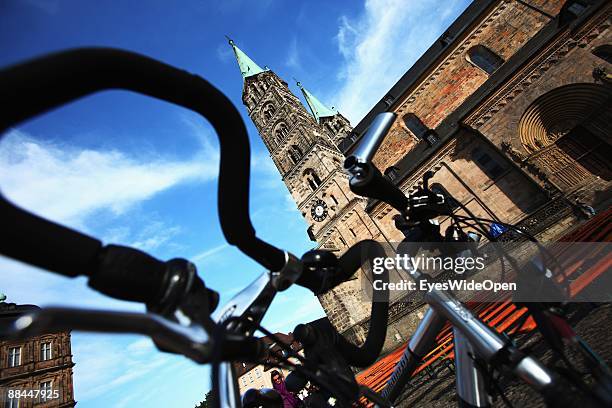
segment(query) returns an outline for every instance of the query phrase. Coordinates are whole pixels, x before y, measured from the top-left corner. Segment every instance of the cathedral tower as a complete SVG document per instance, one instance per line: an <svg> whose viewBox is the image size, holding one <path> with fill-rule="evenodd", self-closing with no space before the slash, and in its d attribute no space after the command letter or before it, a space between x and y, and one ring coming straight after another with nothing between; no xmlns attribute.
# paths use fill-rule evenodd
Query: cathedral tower
<svg viewBox="0 0 612 408"><path fill-rule="evenodd" d="M230 40L244 81L242 100L284 182L309 226L308 231L310 238L318 243L320 247L334 251L340 256L351 244L363 239L379 239L382 235L365 211L364 200L354 195L348 187L348 175L343 168L344 157L336 144L352 130L347 119L335 110L329 109L299 83L298 84L312 113L308 112L302 103L289 89L287 83L267 68L262 69ZM318 298L331 321L341 332L369 317L369 304L361 300L359 278L345 283Z"/></svg>

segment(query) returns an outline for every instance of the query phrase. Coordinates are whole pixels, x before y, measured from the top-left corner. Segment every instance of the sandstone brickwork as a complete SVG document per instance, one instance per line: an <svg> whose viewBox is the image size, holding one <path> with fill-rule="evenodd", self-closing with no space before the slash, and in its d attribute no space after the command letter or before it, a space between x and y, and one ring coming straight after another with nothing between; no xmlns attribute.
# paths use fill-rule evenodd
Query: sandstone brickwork
<svg viewBox="0 0 612 408"><path fill-rule="evenodd" d="M37 407L48 408L63 408L75 406L73 386L73 370L74 364L72 360L70 333L65 332L50 333L21 340L0 340L0 387L2 406L11 407L8 397L8 389L18 389L26 391L44 389L45 385L52 391L57 391L58 398L52 398L45 401L38 398L20 398L18 402L14 399L12 403L21 408ZM0 302L0 319L10 319L36 307L27 305L22 306L9 303ZM14 353L18 349L18 358Z"/></svg>

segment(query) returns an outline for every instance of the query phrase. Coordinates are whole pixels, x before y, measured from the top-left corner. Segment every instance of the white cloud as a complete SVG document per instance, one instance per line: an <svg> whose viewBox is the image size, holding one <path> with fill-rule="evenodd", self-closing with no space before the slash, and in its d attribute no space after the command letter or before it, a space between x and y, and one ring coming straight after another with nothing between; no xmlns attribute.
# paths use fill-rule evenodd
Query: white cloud
<svg viewBox="0 0 612 408"><path fill-rule="evenodd" d="M293 37L292 41L291 41L285 62L285 65L290 68L299 69L301 65L299 50L296 37Z"/></svg>
<svg viewBox="0 0 612 408"><path fill-rule="evenodd" d="M105 241L119 242L148 251L171 245L181 230L151 213L144 214L131 210L138 204L166 190L184 183L210 181L217 177L219 153L202 121L192 120L186 115L183 120L201 146L190 158L182 159L149 154L132 154L116 150L96 150L41 140L20 130L13 130L4 136L0 149L0 184L4 194L17 204L53 220L81 229L93 228L94 235L103 237ZM124 346L123 337L73 333L73 344L75 360L75 392L78 400L107 399L110 393L121 395L120 391L148 378L156 372L176 369L176 364L191 364L186 359L156 352L150 340L140 339ZM0 256L0 269L3 278L0 290L8 295L8 301L18 303L32 303L43 306L50 304L89 308L135 311L144 311L143 305L111 299L88 288L85 277L69 279ZM105 220L113 221L116 227L107 228ZM99 215L111 215L101 221Z"/></svg>
<svg viewBox="0 0 612 408"><path fill-rule="evenodd" d="M342 81L342 87L335 93L337 105L353 124L357 124L376 102L382 98L385 94L448 26L448 16L458 13L461 7L460 0L449 0L436 7L430 0L366 0L364 14L354 21L345 16L341 16L336 38L338 49L344 60L337 75Z"/></svg>
<svg viewBox="0 0 612 408"><path fill-rule="evenodd" d="M154 221L145 225L143 229L138 232L129 246L137 248L147 252L155 250L159 248L163 245L168 246L170 240L175 237L181 232L181 228L176 226L169 226L161 221Z"/></svg>
<svg viewBox="0 0 612 408"><path fill-rule="evenodd" d="M218 59L223 63L227 63L231 61L233 56L233 52L231 47L230 46L227 42L223 42L217 46L216 53Z"/></svg>
<svg viewBox="0 0 612 408"><path fill-rule="evenodd" d="M107 210L119 216L132 206L176 185L191 181L204 181L216 178L218 169L218 151L203 138L202 150L187 160L171 160L159 157L140 157L115 150L96 150L38 140L20 130L12 130L5 136L0 148L0 181L4 194L16 203L27 209L59 222L82 228L86 218L101 210Z"/></svg>
<svg viewBox="0 0 612 408"><path fill-rule="evenodd" d="M208 384L207 370L182 356L158 351L149 339L135 336L116 336L103 334L73 333L74 382L76 399L85 406L103 401L105 406L121 407L134 406L192 406L202 399ZM194 402L188 405L187 401Z"/></svg>
<svg viewBox="0 0 612 408"><path fill-rule="evenodd" d="M219 245L212 248L210 248L199 253L195 255L190 258L192 262L200 262L217 254L229 247L229 244L225 243Z"/></svg>
<svg viewBox="0 0 612 408"><path fill-rule="evenodd" d="M161 368L178 363L183 357L162 353L156 350L152 342L146 338L129 337L119 338L117 336L84 334L77 333L72 335L79 341L74 342L75 380L75 388L81 400L93 399L102 396L108 397L109 393L123 385L132 382L149 375ZM130 342L126 344L126 339L130 339Z"/></svg>
<svg viewBox="0 0 612 408"><path fill-rule="evenodd" d="M339 50L342 56L347 59L351 58L353 50L352 46L355 41L358 34L357 30L353 27L349 20L346 16L340 16L340 25L336 39L337 41Z"/></svg>

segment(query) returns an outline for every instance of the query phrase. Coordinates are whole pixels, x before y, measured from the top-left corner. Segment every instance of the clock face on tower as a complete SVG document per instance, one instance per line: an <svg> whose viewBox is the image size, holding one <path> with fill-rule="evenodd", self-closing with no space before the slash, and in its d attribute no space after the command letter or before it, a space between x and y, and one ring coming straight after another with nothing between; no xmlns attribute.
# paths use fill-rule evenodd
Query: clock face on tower
<svg viewBox="0 0 612 408"><path fill-rule="evenodd" d="M327 207L326 203L322 200L318 198L314 200L313 201L311 208L311 215L314 220L318 222L320 222L324 220L327 216L328 212L327 211Z"/></svg>

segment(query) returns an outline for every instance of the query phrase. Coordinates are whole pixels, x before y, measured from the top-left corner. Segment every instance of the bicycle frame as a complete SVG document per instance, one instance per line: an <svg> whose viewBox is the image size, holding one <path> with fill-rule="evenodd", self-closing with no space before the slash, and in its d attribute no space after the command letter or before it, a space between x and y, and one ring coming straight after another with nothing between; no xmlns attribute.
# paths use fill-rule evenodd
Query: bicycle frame
<svg viewBox="0 0 612 408"><path fill-rule="evenodd" d="M456 376L456 388L460 406L489 407L489 397L481 370L478 366L478 359L486 364L495 364L501 353L510 353L520 357L512 369L517 376L538 391L543 392L553 386L554 378L540 362L528 356L522 355L501 335L481 321L465 306L450 293L433 289L425 295L425 301L430 306L410 340L402 357L382 394L386 398L393 402L398 396L423 357L433 349L437 336L448 321L453 327ZM412 275L416 282L422 278L416 270Z"/></svg>
<svg viewBox="0 0 612 408"><path fill-rule="evenodd" d="M248 286L236 295L222 308L213 313L213 320L222 326L233 317L247 318L250 324L248 328L238 323L229 322L226 327L230 332L239 332L245 335L252 335L256 328L263 318L277 292L273 285L272 278L269 273L264 272ZM241 402L238 381L232 362L221 362L219 366L218 381L217 387L220 407L241 407Z"/></svg>

